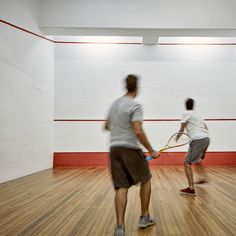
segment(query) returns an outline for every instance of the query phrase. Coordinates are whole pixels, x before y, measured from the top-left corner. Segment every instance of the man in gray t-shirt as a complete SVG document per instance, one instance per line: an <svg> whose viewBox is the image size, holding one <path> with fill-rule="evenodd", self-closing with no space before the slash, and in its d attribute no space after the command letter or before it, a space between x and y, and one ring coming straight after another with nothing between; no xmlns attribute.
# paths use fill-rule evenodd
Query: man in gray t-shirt
<svg viewBox="0 0 236 236"><path fill-rule="evenodd" d="M149 204L151 192L151 175L148 164L145 159L145 157L139 145L140 142L148 151L153 158L159 157L160 153L154 150L151 146L146 136L142 126L143 116L142 108L134 99L137 93L137 86L138 78L133 75L128 75L126 79L126 85L127 93L122 97L116 100L112 105L109 112L107 120L104 127L111 132L110 139L110 165L112 178L115 190L116 190L115 200L115 204L117 220L117 227L114 235L124 235L125 223L124 224L125 210L127 202L127 196L129 187L140 182L141 215L138 224L140 228L145 228L150 225L155 224L154 218L149 215Z"/></svg>
<svg viewBox="0 0 236 236"><path fill-rule="evenodd" d="M129 148L140 149L140 147L138 143L138 140L135 134L134 129L132 122L137 121L138 121L142 122L143 118L143 114L141 106L131 97L129 96L123 96L115 101L112 105L109 115L108 119L111 127L111 140L110 145L113 146L120 146Z"/></svg>

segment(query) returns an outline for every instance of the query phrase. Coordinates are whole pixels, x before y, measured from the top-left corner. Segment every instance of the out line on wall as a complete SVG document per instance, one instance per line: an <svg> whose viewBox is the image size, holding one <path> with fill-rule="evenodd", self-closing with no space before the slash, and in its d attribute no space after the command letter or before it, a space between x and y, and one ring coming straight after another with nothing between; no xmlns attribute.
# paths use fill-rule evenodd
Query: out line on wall
<svg viewBox="0 0 236 236"><path fill-rule="evenodd" d="M40 38L56 44L107 44L126 45L143 45L142 43L134 42L89 42L63 41L59 41L53 40L39 34L33 32L24 28L18 26L7 21L0 19L0 23L7 25L14 28L22 31ZM159 43L156 45L161 46L236 46L236 43L233 42L229 43L223 43L225 42L219 43L174 43L171 42L167 43Z"/></svg>

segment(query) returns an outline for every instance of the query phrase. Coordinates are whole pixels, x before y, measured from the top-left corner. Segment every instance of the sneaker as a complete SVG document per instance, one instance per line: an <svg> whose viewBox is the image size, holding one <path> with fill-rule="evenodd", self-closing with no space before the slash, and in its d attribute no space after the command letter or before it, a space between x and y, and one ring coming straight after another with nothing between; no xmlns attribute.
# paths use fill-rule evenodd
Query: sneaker
<svg viewBox="0 0 236 236"><path fill-rule="evenodd" d="M150 216L140 216L139 222L138 224L139 228L145 228L156 223L154 218Z"/></svg>
<svg viewBox="0 0 236 236"><path fill-rule="evenodd" d="M117 227L115 231L114 236L125 236L125 234L124 227L121 225L117 226Z"/></svg>
<svg viewBox="0 0 236 236"><path fill-rule="evenodd" d="M189 188L183 189L180 190L180 194L194 195L196 195L195 190L190 188L191 187L187 187Z"/></svg>

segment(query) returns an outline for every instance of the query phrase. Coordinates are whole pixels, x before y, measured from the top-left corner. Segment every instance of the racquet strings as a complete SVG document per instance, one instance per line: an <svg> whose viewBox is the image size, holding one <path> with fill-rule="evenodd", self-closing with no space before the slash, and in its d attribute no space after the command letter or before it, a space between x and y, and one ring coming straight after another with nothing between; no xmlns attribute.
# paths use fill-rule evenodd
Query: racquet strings
<svg viewBox="0 0 236 236"><path fill-rule="evenodd" d="M162 152L168 149L176 147L183 146L187 144L191 141L191 139L186 133L182 133L178 132L171 136L168 142L165 147L158 151L161 152ZM153 159L153 157L151 156L149 156L145 158L147 159L145 160L149 161ZM177 138L178 136L178 140Z"/></svg>
<svg viewBox="0 0 236 236"><path fill-rule="evenodd" d="M185 133L175 133L175 134L171 136L165 148L163 149L169 148L181 146L188 144L190 141L190 137Z"/></svg>

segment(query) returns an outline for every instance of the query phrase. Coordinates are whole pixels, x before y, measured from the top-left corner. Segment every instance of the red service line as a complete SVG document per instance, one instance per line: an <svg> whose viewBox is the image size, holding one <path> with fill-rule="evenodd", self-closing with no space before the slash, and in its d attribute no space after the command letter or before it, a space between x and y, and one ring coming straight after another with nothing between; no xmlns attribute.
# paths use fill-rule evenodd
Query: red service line
<svg viewBox="0 0 236 236"><path fill-rule="evenodd" d="M106 120L103 119L54 119L54 122L102 122Z"/></svg>
<svg viewBox="0 0 236 236"><path fill-rule="evenodd" d="M104 119L54 119L54 122L103 122L106 120ZM180 121L180 119L144 119L145 122L173 122ZM236 121L236 118L205 118L207 119L203 119L206 121Z"/></svg>
<svg viewBox="0 0 236 236"><path fill-rule="evenodd" d="M217 118L215 119L203 119L206 121L236 121L236 118Z"/></svg>

